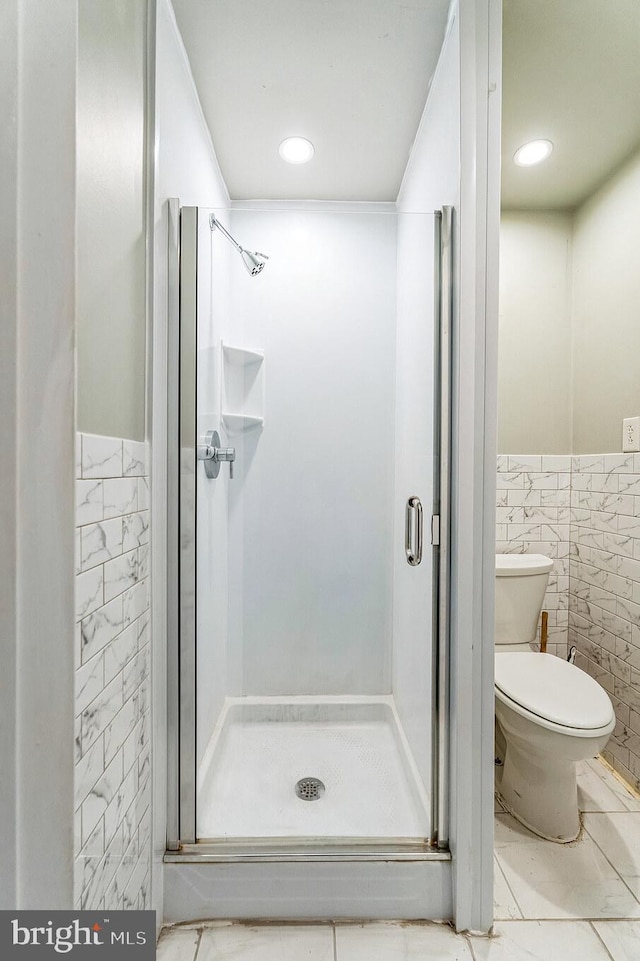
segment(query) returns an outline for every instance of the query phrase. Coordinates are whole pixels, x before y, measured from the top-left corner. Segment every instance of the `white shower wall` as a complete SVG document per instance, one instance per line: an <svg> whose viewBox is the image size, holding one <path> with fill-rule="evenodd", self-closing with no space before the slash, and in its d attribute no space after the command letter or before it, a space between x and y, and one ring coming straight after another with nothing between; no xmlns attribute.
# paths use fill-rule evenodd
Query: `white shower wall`
<svg viewBox="0 0 640 961"><path fill-rule="evenodd" d="M458 205L458 162L457 115L450 105L459 98L457 33L454 22L449 28L398 198L396 392L395 507L393 687L397 710L423 781L429 785L431 764L432 681L431 676L434 639L432 635L432 552L429 535L429 523L433 501L434 324L435 211L446 205ZM419 495L425 514L425 545L422 565L412 568L406 562L403 539L404 511L408 496Z"/></svg>
<svg viewBox="0 0 640 961"><path fill-rule="evenodd" d="M429 524L433 501L434 299L434 215L401 212L398 216L397 307L397 337L396 430L394 494L395 534L393 549L394 569L394 605L392 679L397 708L423 781L429 784L431 737L426 725L432 716L431 700L432 626L432 551L429 534ZM418 496L423 504L425 533L422 563L414 568L407 563L404 545L405 502L411 496Z"/></svg>
<svg viewBox="0 0 640 961"><path fill-rule="evenodd" d="M232 231L242 245L269 253L268 265L259 277L249 278L238 257L231 269L231 310L236 344L265 350L265 430L225 439L239 448L236 477L230 484L229 551L230 614L228 651L230 694L376 694L389 692L392 619L392 558L396 273L396 221L394 205L261 203L232 210Z"/></svg>
<svg viewBox="0 0 640 961"><path fill-rule="evenodd" d="M210 536L200 523L201 553L212 583L227 576L229 610L218 609L218 631L199 635L199 657L225 664L227 695L378 694L392 691L424 781L430 778L432 579L430 546L420 569L409 568L404 557L404 503L409 495L420 494L428 520L432 504L433 418L434 210L457 199L457 146L446 104L457 83L455 41L449 36L397 205L296 202L232 203L228 223L240 244L266 252L270 258L263 273L251 279L232 250L229 265L229 309L222 312L217 334L236 346L265 351L265 423L262 431L221 435L223 444L237 448L236 477L229 483L225 466L215 484L229 491L229 525L209 514ZM219 693L222 671L212 671L200 691L211 708ZM209 360L216 392L220 389L219 353L212 349ZM214 236L214 262L223 238Z"/></svg>
<svg viewBox="0 0 640 961"><path fill-rule="evenodd" d="M196 587L198 682L197 712L198 718L197 754L199 762L206 748L228 692L227 661L228 578L229 560L228 554L229 472L225 466L214 481L206 476L203 464L199 462L196 469L197 480L196 531L197 544ZM197 424L197 438L202 439L209 430L221 431L220 412L220 340L229 338L228 282L232 250L219 232L212 232L209 225L209 208L199 208L198 223ZM217 207L214 212L224 221L226 211Z"/></svg>

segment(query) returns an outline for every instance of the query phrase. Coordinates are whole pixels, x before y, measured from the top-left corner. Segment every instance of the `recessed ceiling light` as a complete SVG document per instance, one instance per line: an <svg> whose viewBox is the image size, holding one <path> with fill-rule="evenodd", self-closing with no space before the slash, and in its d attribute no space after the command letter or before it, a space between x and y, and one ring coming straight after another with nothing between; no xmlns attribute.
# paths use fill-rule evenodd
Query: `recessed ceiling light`
<svg viewBox="0 0 640 961"><path fill-rule="evenodd" d="M282 141L279 147L279 152L282 159L289 163L296 164L301 164L310 161L314 155L315 149L313 145L309 140L299 137L290 137Z"/></svg>
<svg viewBox="0 0 640 961"><path fill-rule="evenodd" d="M515 164L522 166L530 166L535 165L548 158L553 149L553 145L551 141L547 140L535 140L525 144L518 148L513 157Z"/></svg>

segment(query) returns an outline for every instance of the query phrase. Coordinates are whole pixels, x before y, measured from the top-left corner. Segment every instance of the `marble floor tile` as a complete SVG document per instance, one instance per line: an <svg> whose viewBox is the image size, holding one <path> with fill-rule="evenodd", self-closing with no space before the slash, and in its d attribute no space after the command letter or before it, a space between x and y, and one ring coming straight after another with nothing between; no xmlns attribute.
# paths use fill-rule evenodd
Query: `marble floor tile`
<svg viewBox="0 0 640 961"><path fill-rule="evenodd" d="M467 940L464 936L455 934L448 926L434 923L425 924L381 923L354 925L335 925L337 961L404 961L472 961L472 954Z"/></svg>
<svg viewBox="0 0 640 961"><path fill-rule="evenodd" d="M529 920L500 922L496 924L494 936L490 938L470 938L475 961L611 961L607 951L589 923L585 921L537 921Z"/></svg>
<svg viewBox="0 0 640 961"><path fill-rule="evenodd" d="M624 789L600 763L596 762L603 773L601 773L588 762L582 762L577 771L578 797L578 807L581 812L604 812L625 811L629 810L622 796ZM612 789L611 782L617 783L618 791ZM632 800L630 794L628 799Z"/></svg>
<svg viewBox="0 0 640 961"><path fill-rule="evenodd" d="M623 813L594 813L585 815L585 828L608 860L638 898L640 898L640 813L627 811Z"/></svg>
<svg viewBox="0 0 640 961"><path fill-rule="evenodd" d="M605 764L601 762L597 757L586 762L594 773L603 780L608 790L615 794L619 799L626 810L635 811L640 812L640 798L636 798L620 779L613 774Z"/></svg>
<svg viewBox="0 0 640 961"><path fill-rule="evenodd" d="M156 961L194 961L201 933L196 929L178 928L166 928L162 930L157 946L156 953Z"/></svg>
<svg viewBox="0 0 640 961"><path fill-rule="evenodd" d="M640 905L589 834L584 834L579 841L569 844L559 844L537 838L524 830L508 814L495 818L502 823L495 833L501 843L496 845L496 855L507 882L525 918L531 919L640 918ZM625 815L594 815L584 817L617 817Z"/></svg>
<svg viewBox="0 0 640 961"><path fill-rule="evenodd" d="M248 925L238 923L204 928L198 950L197 961L268 961L334 961L334 941L332 925Z"/></svg>
<svg viewBox="0 0 640 961"><path fill-rule="evenodd" d="M507 883L498 861L494 857L494 916L496 920L522 919L523 915Z"/></svg>
<svg viewBox="0 0 640 961"><path fill-rule="evenodd" d="M636 961L640 956L640 921L594 921L593 926L606 946L613 961Z"/></svg>
<svg viewBox="0 0 640 961"><path fill-rule="evenodd" d="M539 843L541 839L530 831L508 813L506 812L496 816L494 822L495 826L494 841L495 850L498 852L503 848L514 844Z"/></svg>

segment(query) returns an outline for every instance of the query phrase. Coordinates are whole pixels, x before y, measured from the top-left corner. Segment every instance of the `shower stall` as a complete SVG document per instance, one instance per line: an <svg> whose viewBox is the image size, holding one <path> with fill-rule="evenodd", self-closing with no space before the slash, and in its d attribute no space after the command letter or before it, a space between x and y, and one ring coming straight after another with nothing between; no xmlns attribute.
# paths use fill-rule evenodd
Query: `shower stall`
<svg viewBox="0 0 640 961"><path fill-rule="evenodd" d="M399 212L394 204L235 203L225 212L171 203L171 390L175 445L170 465L175 598L175 648L170 666L174 719L168 857L204 868L269 865L271 883L291 864L318 864L398 865L405 885L413 869L448 868L447 739L450 323L452 278L452 210L423 214ZM435 875L446 917L447 886ZM246 254L242 242L269 252Z"/></svg>

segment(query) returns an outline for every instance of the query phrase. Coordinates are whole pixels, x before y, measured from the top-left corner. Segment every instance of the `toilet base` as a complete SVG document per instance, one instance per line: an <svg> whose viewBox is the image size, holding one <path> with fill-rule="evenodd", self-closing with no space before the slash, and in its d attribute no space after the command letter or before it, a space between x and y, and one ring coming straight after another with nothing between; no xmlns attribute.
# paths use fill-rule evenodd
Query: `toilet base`
<svg viewBox="0 0 640 961"><path fill-rule="evenodd" d="M567 844L577 840L581 835L583 826L581 817L579 814L579 828L575 837L562 837L550 836L542 833L537 826L529 823L515 810L511 807L502 795L498 788L497 794L506 812L531 832L542 839L554 842L560 844Z"/></svg>
<svg viewBox="0 0 640 961"><path fill-rule="evenodd" d="M539 837L559 843L568 843L577 839L580 833L581 825L577 802L577 785L575 763L566 760L556 763L548 756L536 757L531 751L530 745L526 745L526 753L519 748L518 744L508 740L501 781L498 789L499 795L508 811L521 823Z"/></svg>

